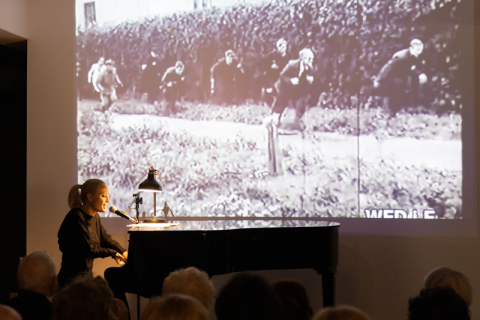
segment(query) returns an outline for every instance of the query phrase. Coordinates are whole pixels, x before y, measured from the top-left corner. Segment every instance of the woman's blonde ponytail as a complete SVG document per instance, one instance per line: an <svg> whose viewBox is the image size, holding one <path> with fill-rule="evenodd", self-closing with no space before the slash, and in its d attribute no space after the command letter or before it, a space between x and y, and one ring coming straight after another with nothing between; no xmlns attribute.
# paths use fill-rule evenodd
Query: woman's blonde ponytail
<svg viewBox="0 0 480 320"><path fill-rule="evenodd" d="M81 200L81 190L82 186L81 184L77 184L71 187L68 197L68 204L71 209L74 208L78 208L82 207L83 204Z"/></svg>

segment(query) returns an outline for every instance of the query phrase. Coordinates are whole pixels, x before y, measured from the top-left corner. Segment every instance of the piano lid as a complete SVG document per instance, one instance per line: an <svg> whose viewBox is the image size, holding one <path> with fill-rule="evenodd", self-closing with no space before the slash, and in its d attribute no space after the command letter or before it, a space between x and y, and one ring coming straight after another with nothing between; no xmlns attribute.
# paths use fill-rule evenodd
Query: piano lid
<svg viewBox="0 0 480 320"><path fill-rule="evenodd" d="M324 221L302 220L206 220L202 221L181 221L161 224L141 223L127 226L132 228L128 232L143 231L160 231L164 230L173 231L183 231L187 230L200 231L230 230L241 229L250 229L283 228L294 228L317 227L339 227L341 223Z"/></svg>

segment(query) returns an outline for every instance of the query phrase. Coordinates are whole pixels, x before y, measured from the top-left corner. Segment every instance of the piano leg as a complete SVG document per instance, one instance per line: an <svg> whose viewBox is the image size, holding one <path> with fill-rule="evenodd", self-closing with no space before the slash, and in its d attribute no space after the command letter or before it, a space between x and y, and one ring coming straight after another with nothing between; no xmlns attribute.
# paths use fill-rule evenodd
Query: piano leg
<svg viewBox="0 0 480 320"><path fill-rule="evenodd" d="M141 319L140 318L140 307L141 309L140 302L140 295L138 294L136 295L137 299L137 320Z"/></svg>
<svg viewBox="0 0 480 320"><path fill-rule="evenodd" d="M335 273L330 271L326 271L322 273L322 287L323 301L323 305L324 307L331 306L335 306Z"/></svg>
<svg viewBox="0 0 480 320"><path fill-rule="evenodd" d="M104 277L113 293L115 298L122 300L125 304L128 310L129 318L130 320L130 310L128 302L126 298L126 292L131 292L127 288L133 285L131 283L132 281L130 277L126 277L122 271L124 271L123 267L112 267L106 269L104 273Z"/></svg>

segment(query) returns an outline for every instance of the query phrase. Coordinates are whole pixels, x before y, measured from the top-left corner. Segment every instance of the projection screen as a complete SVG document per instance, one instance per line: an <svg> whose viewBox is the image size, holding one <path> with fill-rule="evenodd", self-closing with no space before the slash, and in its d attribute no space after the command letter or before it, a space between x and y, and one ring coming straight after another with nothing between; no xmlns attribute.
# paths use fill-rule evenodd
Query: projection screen
<svg viewBox="0 0 480 320"><path fill-rule="evenodd" d="M289 1L185 0L170 2L163 0L76 0L76 74L78 129L78 181L99 177L108 184L112 204L124 211L131 205L140 182L144 180L150 167L157 169L164 186L164 192L157 196L157 213L167 203L178 219L240 219L341 221L343 231L360 233L473 235L475 231L475 188L473 0L293 0ZM153 213L153 195L144 193L140 210L150 217Z"/></svg>

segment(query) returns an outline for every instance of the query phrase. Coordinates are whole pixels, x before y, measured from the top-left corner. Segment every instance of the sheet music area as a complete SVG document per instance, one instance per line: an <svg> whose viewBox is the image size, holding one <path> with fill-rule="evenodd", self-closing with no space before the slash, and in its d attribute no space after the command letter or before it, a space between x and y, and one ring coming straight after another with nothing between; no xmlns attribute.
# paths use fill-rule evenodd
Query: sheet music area
<svg viewBox="0 0 480 320"><path fill-rule="evenodd" d="M210 221L187 221L177 222L155 223L146 223L130 224L126 226L131 228L130 231L154 231L169 230L173 231L178 230L205 230L231 230L243 228L249 229L262 228L289 228L312 227L317 227L338 226L341 224L334 222L299 220L212 220Z"/></svg>

